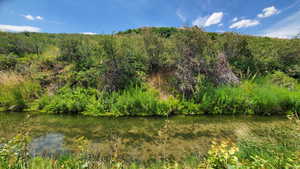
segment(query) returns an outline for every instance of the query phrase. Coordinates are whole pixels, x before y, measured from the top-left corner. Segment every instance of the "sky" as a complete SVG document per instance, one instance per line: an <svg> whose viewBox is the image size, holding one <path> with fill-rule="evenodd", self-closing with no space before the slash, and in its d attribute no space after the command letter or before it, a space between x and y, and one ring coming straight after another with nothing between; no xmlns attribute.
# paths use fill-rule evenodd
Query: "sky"
<svg viewBox="0 0 300 169"><path fill-rule="evenodd" d="M300 0L0 0L0 31L21 32L27 31L32 32L64 33L103 34L107 34L134 28L149 26L162 27L198 26L209 32L235 32L243 34L284 38L291 38L300 33Z"/></svg>

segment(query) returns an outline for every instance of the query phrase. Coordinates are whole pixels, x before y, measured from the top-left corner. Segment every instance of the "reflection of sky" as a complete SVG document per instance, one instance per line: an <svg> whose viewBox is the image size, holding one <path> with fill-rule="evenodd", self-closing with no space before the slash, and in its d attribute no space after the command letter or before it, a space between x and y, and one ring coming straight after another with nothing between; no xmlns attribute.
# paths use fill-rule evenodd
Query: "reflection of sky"
<svg viewBox="0 0 300 169"><path fill-rule="evenodd" d="M66 151L63 146L64 140L64 135L59 133L50 133L32 140L29 147L30 154L33 156L41 155L46 156L51 156L61 154L66 152Z"/></svg>

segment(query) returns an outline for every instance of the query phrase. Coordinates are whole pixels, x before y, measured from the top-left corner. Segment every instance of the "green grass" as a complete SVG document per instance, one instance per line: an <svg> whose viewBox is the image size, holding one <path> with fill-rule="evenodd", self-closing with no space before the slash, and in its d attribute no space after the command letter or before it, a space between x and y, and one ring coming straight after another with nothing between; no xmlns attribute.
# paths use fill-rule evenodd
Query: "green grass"
<svg viewBox="0 0 300 169"><path fill-rule="evenodd" d="M204 95L201 101L202 107L207 114L246 114L269 115L285 115L292 112L299 112L300 91L296 89L292 89L285 87L280 86L276 84L272 83L267 78L259 82L251 81L246 81L242 82L239 86L224 86L216 89L212 89Z"/></svg>
<svg viewBox="0 0 300 169"><path fill-rule="evenodd" d="M0 72L0 107L5 111L21 111L27 108L29 108L29 103L38 98L41 92L41 88L39 84L37 82L30 79L24 79L21 75L17 75L13 73L6 72Z"/></svg>

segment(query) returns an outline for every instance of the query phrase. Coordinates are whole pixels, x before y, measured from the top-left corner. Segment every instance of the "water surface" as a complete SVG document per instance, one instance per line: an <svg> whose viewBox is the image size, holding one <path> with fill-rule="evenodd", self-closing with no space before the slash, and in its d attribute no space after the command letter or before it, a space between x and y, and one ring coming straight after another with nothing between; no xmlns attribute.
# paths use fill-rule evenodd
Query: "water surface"
<svg viewBox="0 0 300 169"><path fill-rule="evenodd" d="M99 118L80 116L56 115L31 115L20 113L0 113L0 138L5 139L10 139L22 130L29 131L32 138L30 149L32 155L39 155L48 153L57 154L68 152L73 152L76 148L74 140L82 135L90 141L90 151L107 156L112 155L116 149L125 154L127 158L140 160L144 160L166 156L176 159L180 159L192 153L203 155L208 151L210 142L214 139L229 139L233 140L250 139L257 141L262 141L269 138L264 138L261 133L266 132L266 129L274 129L278 128L289 127L290 123L285 117L238 116L178 116L167 118L134 118L130 117L120 118Z"/></svg>

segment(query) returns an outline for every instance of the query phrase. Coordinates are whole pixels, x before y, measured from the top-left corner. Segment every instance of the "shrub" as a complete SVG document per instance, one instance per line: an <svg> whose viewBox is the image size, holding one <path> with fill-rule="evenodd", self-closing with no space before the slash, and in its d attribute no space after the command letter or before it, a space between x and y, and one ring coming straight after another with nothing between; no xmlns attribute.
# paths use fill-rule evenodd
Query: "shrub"
<svg viewBox="0 0 300 169"><path fill-rule="evenodd" d="M34 42L31 38L22 36L23 35L18 35L16 36L12 36L10 37L8 42L9 46L8 45L9 50L7 50L11 53L13 53L20 57L23 57L27 55L28 54L39 54L39 52L40 48L37 43L34 43Z"/></svg>
<svg viewBox="0 0 300 169"><path fill-rule="evenodd" d="M127 115L132 116L151 116L156 115L165 116L170 114L178 110L178 101L171 98L167 100L160 100L157 92L152 90L148 90L144 88L136 87L132 87L124 91L109 93L103 92L99 92L94 89L86 89L77 87L73 89L72 88L64 87L57 92L54 96L45 96L38 101L38 109L39 109L45 112L56 113L72 113L88 115L95 116L123 116Z"/></svg>
<svg viewBox="0 0 300 169"><path fill-rule="evenodd" d="M97 64L97 63L102 61L101 58L102 53L98 43L91 41L80 39L71 39L63 41L62 41L60 45L60 52L61 56L57 59L64 61L72 63L75 65L75 71L88 69Z"/></svg>
<svg viewBox="0 0 300 169"><path fill-rule="evenodd" d="M85 111L88 104L90 103L91 97L95 97L98 93L95 89L89 89L79 88L79 87L74 89L67 87L65 87L61 89L53 96L45 96L38 101L38 108L43 111L51 113L69 113L78 114Z"/></svg>
<svg viewBox="0 0 300 169"><path fill-rule="evenodd" d="M291 89L295 89L295 88L297 84L297 80L290 77L284 73L279 71L275 71L275 72L267 77L270 81L271 83L279 85L281 87Z"/></svg>
<svg viewBox="0 0 300 169"><path fill-rule="evenodd" d="M173 37L176 45L175 52L176 56L177 56L175 64L176 69L175 70L175 75L176 83L174 87L181 93L184 97L189 98L194 94L195 88L197 81L196 77L204 70L209 71L209 65L211 58L212 60L208 47L210 42L208 36L201 30L197 28L193 28L192 30L182 33L177 34Z"/></svg>
<svg viewBox="0 0 300 169"><path fill-rule="evenodd" d="M144 42L145 48L147 55L148 71L151 75L151 73L156 73L163 70L164 67L166 70L165 62L166 59L163 54L165 51L165 47L162 39L157 35L148 31L147 31L144 36Z"/></svg>
<svg viewBox="0 0 300 169"><path fill-rule="evenodd" d="M133 88L133 87L128 89L121 93L117 99L115 104L113 104L112 111L114 112L118 112L118 114L128 115L133 116L145 116L160 115L164 116L169 115L172 111L172 109L168 103L163 101L159 100L158 96L159 96L157 92L144 89L140 88Z"/></svg>
<svg viewBox="0 0 300 169"><path fill-rule="evenodd" d="M204 114L203 109L202 111L201 107L202 109L201 104L194 103L192 100L181 100L176 102L176 99L175 102L173 105L176 105L177 111L174 112L174 114L192 115L199 115Z"/></svg>
<svg viewBox="0 0 300 169"><path fill-rule="evenodd" d="M16 56L12 55L1 55L0 53L0 71L3 70L7 71L8 70L14 69L17 63L17 59Z"/></svg>
<svg viewBox="0 0 300 169"><path fill-rule="evenodd" d="M103 87L105 91L111 92L121 90L126 88L133 84L137 84L142 81L141 77L144 73L145 68L144 64L143 59L140 54L140 51L135 47L131 44L134 44L131 39L122 39L118 41L115 37L111 36L106 38L103 42L104 49L105 53L105 58L103 63L101 66L102 73L102 77Z"/></svg>

